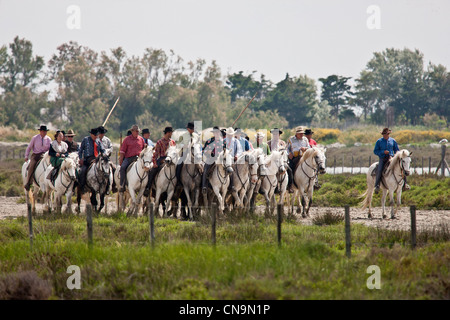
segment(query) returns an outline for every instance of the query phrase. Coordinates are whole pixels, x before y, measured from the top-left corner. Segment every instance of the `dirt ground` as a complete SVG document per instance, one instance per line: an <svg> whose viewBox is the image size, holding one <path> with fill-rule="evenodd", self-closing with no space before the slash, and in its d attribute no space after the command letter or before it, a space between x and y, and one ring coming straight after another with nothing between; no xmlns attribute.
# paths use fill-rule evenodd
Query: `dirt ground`
<svg viewBox="0 0 450 320"><path fill-rule="evenodd" d="M360 223L369 226L395 230L397 229L406 230L410 229L411 220L409 207L401 207L398 212L396 219L390 219L390 210L386 214L389 219L382 219L381 207L374 207L372 213L374 218L368 219L367 214L367 210L363 211L359 208L350 208L350 214L353 223ZM416 210L416 221L418 232L422 229L431 229L442 224L450 225L450 210ZM19 197L0 197L0 219L13 219L22 216L26 216L27 212L27 208L25 203L18 203ZM310 217L302 218L300 214L296 215L299 222L308 225L312 225L314 217L328 211L336 213L344 214L344 208L320 207L312 207L310 211ZM115 212L117 207L115 201L115 197L109 197L108 206L108 213ZM38 203L37 206L37 214L41 216L43 209L43 205ZM82 201L81 210L83 214L85 211L84 201ZM258 207L257 212L262 212L265 207ZM63 204L63 211L67 207ZM288 209L285 206L285 215ZM71 208L75 210L75 204Z"/></svg>

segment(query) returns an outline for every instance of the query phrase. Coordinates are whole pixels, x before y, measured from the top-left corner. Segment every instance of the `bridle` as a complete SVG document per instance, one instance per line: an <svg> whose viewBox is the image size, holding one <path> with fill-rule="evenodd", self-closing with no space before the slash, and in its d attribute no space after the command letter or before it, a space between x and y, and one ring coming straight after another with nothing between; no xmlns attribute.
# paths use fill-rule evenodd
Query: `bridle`
<svg viewBox="0 0 450 320"><path fill-rule="evenodd" d="M65 189L64 194L66 194L69 188L76 179L76 176L71 176L68 170L61 169L60 180L60 182ZM69 183L68 185L65 185L62 179L63 175L66 175L68 177Z"/></svg>

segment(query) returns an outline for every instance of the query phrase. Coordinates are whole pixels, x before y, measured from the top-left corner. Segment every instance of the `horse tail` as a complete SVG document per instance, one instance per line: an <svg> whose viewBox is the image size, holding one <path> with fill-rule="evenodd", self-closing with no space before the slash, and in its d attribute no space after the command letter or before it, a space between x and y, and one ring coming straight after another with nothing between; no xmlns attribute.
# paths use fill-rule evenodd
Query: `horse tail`
<svg viewBox="0 0 450 320"><path fill-rule="evenodd" d="M32 191L31 190L31 189L27 191L27 193L30 205L31 204L33 204L34 200L34 195Z"/></svg>
<svg viewBox="0 0 450 320"><path fill-rule="evenodd" d="M359 204L362 208L363 210L367 208L370 204L372 200L373 192L373 188L372 190L368 190L371 188L368 188L363 194L358 197L360 198L364 198Z"/></svg>

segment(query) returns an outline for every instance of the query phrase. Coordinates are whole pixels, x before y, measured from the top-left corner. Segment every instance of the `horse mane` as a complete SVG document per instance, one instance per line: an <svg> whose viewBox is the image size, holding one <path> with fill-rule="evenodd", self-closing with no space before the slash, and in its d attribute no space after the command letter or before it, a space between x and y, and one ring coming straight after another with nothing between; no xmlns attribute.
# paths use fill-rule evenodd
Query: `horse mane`
<svg viewBox="0 0 450 320"><path fill-rule="evenodd" d="M392 158L387 170L387 172L389 172L394 169L397 164L401 158L408 157L410 153L409 152L408 150L404 149L402 149L393 156L395 157Z"/></svg>
<svg viewBox="0 0 450 320"><path fill-rule="evenodd" d="M61 170L65 169L67 167L75 167L75 164L74 160L68 157L66 157L61 165Z"/></svg>
<svg viewBox="0 0 450 320"><path fill-rule="evenodd" d="M303 154L299 162L299 164L300 164L311 158L316 156L320 150L315 147L314 147L306 150Z"/></svg>
<svg viewBox="0 0 450 320"><path fill-rule="evenodd" d="M151 151L152 149L152 147L150 146L146 146L141 152L139 156L142 157L147 153Z"/></svg>

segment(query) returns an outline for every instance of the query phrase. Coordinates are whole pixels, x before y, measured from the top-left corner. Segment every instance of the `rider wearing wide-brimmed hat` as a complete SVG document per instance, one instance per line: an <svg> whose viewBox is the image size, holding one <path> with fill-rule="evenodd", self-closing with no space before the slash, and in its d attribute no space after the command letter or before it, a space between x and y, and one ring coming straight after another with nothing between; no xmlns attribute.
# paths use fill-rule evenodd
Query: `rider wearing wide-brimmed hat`
<svg viewBox="0 0 450 320"><path fill-rule="evenodd" d="M89 131L90 135L83 138L78 154L79 156L79 162L81 166L81 170L79 178L79 182L82 189L84 188L86 181L87 170L92 162L97 158L99 154L105 152L102 146L97 140L98 132L98 128L94 128Z"/></svg>
<svg viewBox="0 0 450 320"><path fill-rule="evenodd" d="M391 130L386 127L380 132L383 137L377 140L373 153L379 157L379 163L377 169L376 179L375 186L375 193L378 193L380 189L380 184L383 171L384 167L390 159L392 157L400 150L397 143L394 138L390 137ZM407 190L411 187L406 184L406 177L405 175L404 180L403 190Z"/></svg>
<svg viewBox="0 0 450 320"><path fill-rule="evenodd" d="M144 140L145 144L146 144L151 147L154 147L155 145L155 144L150 138L150 130L147 128L146 128L142 130L141 134Z"/></svg>
<svg viewBox="0 0 450 320"><path fill-rule="evenodd" d="M70 153L79 151L79 144L75 141L74 140L74 136L76 136L76 135L72 129L69 129L67 133L65 135L65 142L67 143L68 147L68 152Z"/></svg>
<svg viewBox="0 0 450 320"><path fill-rule="evenodd" d="M302 126L300 126L295 128L295 135L290 137L288 140L287 147L288 156L289 160L289 164L290 170L288 170L288 174L289 178L288 187L290 193L293 193L292 185L294 178L294 174L296 166L300 159L303 153L310 147L308 139L304 136L305 132L305 128Z"/></svg>
<svg viewBox="0 0 450 320"><path fill-rule="evenodd" d="M166 127L163 132L164 136L157 141L153 154L152 163L153 161L153 167L150 171L148 177L148 182L146 188L144 192L144 196L149 196L151 187L155 176L159 170L158 166L159 167L165 159L167 154L167 151L170 146L175 146L176 144L174 140L171 137L174 131L172 127Z"/></svg>
<svg viewBox="0 0 450 320"><path fill-rule="evenodd" d="M262 148L265 155L270 155L271 153L268 143L265 143L264 140L265 136L266 137L265 133L261 131L258 131L256 134L256 148Z"/></svg>
<svg viewBox="0 0 450 320"><path fill-rule="evenodd" d="M268 144L270 151L278 151L282 149L286 149L286 145L285 141L281 140L280 137L283 132L281 129L277 128L273 128L270 132L271 132L271 140L268 141Z"/></svg>
<svg viewBox="0 0 450 320"><path fill-rule="evenodd" d="M119 162L120 166L120 181L119 192L125 192L125 187L126 175L127 169L130 164L135 161L145 146L145 142L143 138L139 135L140 129L137 125L133 125L131 129L131 135L127 136L123 141L119 152L120 154Z"/></svg>
<svg viewBox="0 0 450 320"><path fill-rule="evenodd" d="M39 134L33 136L26 150L25 155L25 162L28 161L29 156L31 151L33 155L30 158L30 162L28 166L28 170L27 172L26 181L24 187L27 191L29 190L32 182L32 177L36 168L37 164L43 157L44 153L48 151L50 147L51 142L52 142L51 138L47 136L47 132L49 131L45 125L41 125L39 129Z"/></svg>
<svg viewBox="0 0 450 320"><path fill-rule="evenodd" d="M203 153L205 157L205 161L202 178L202 193L206 193L207 189L207 177L209 169L211 168L220 152L222 152L224 148L224 141L223 137L222 132L218 126L215 126L211 131L214 135L213 137L207 140L203 149Z"/></svg>

